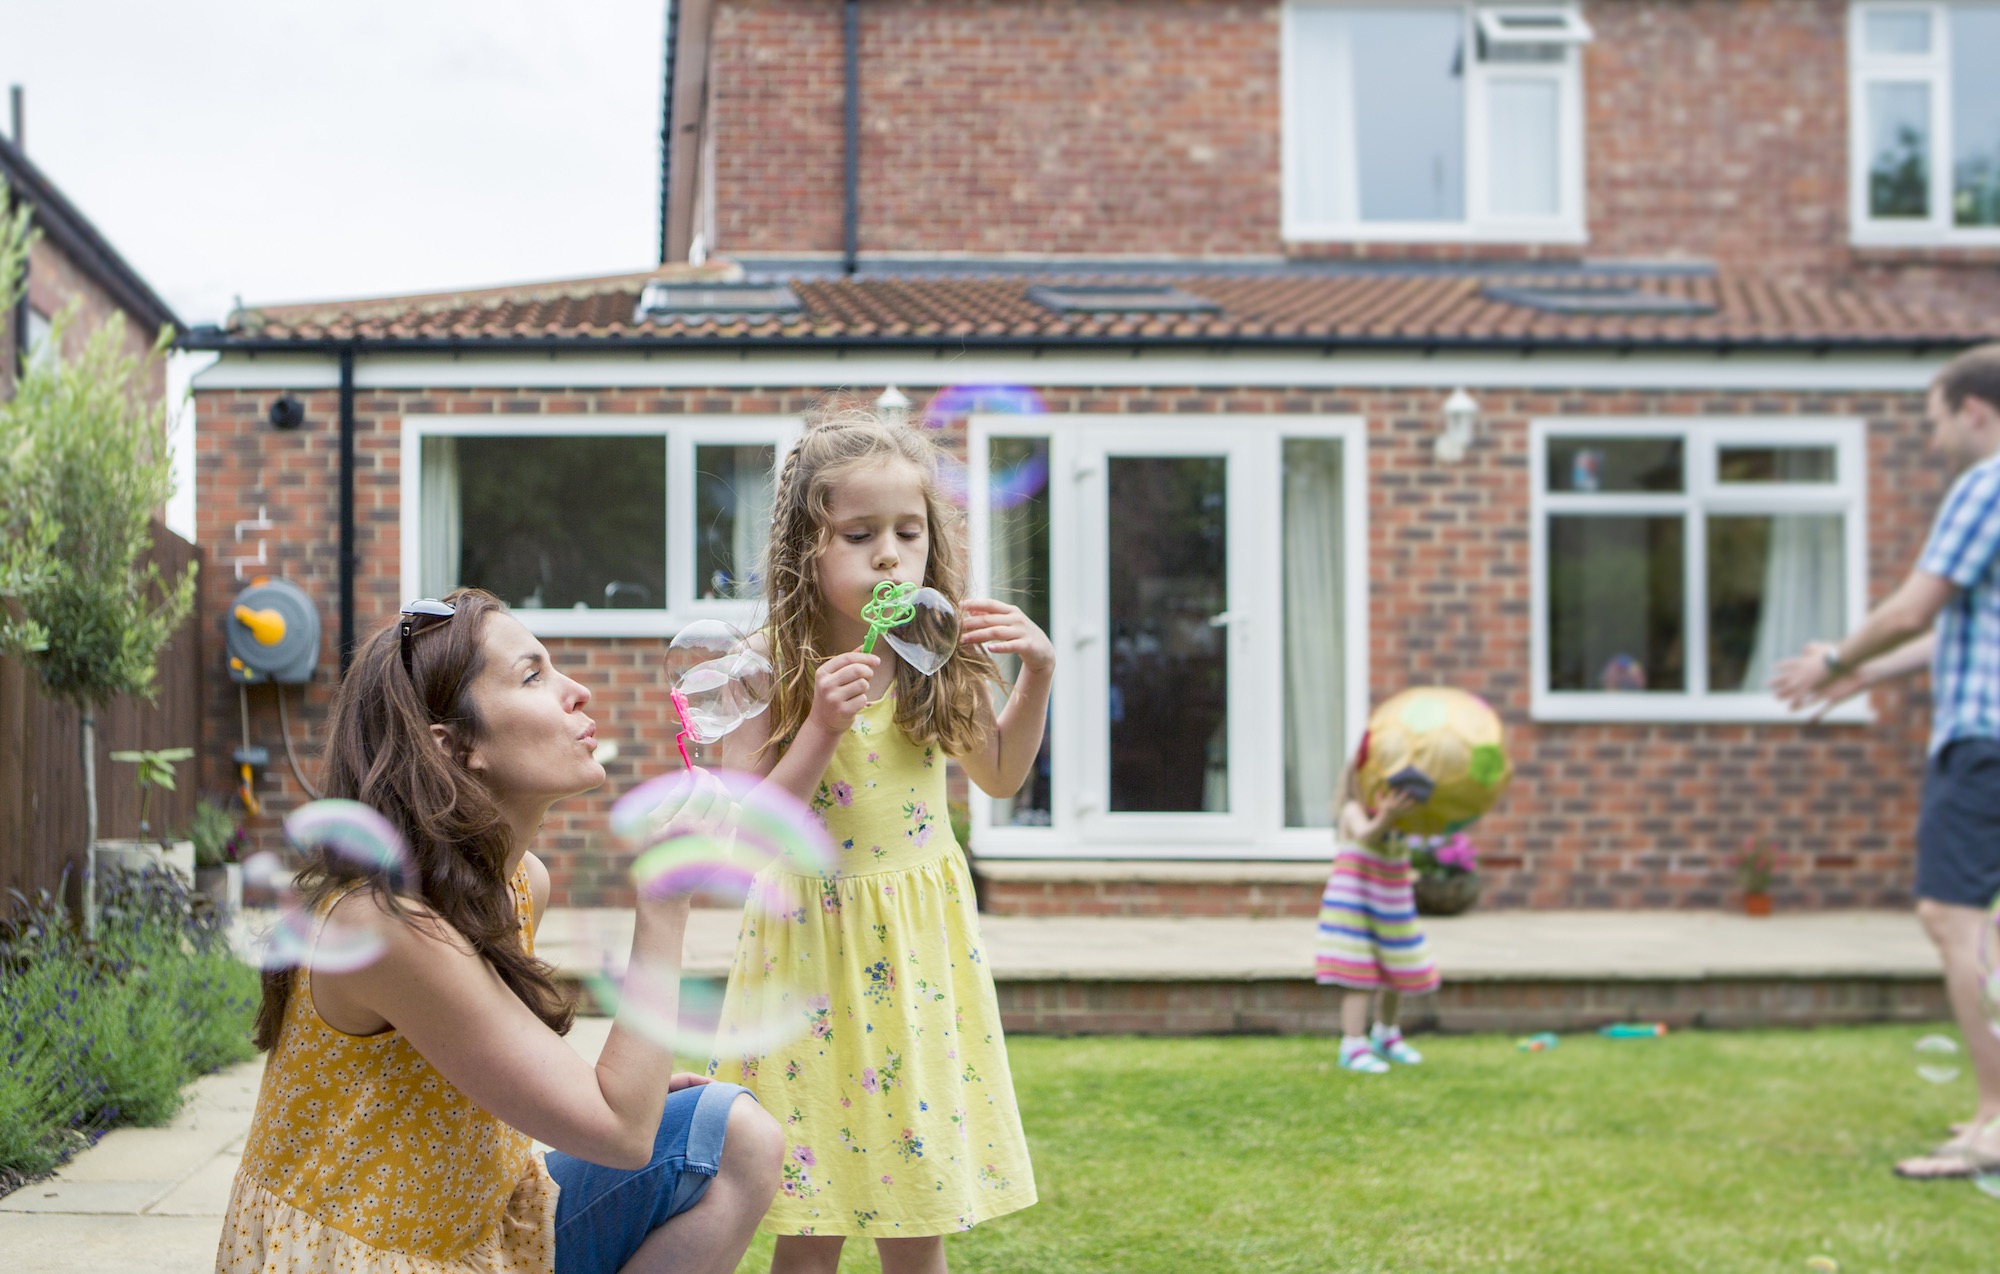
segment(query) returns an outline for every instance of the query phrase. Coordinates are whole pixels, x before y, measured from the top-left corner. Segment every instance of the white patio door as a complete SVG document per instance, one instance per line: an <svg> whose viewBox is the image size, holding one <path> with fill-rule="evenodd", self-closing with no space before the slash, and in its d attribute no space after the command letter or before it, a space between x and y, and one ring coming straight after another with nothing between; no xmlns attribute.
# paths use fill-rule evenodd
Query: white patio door
<svg viewBox="0 0 2000 1274"><path fill-rule="evenodd" d="M1216 430L1100 427L1084 431L1077 456L1079 601L1076 668L1081 731L1075 804L1078 830L1086 841L1163 844L1243 842L1249 834L1258 743L1250 737L1256 697L1251 662L1259 558L1254 462L1244 436Z"/></svg>

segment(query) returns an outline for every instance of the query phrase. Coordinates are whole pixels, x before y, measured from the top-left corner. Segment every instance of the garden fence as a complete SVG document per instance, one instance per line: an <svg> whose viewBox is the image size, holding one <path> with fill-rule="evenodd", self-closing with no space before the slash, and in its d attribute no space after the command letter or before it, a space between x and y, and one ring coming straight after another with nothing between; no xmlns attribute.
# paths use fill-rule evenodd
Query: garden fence
<svg viewBox="0 0 2000 1274"><path fill-rule="evenodd" d="M43 695L34 669L21 660L0 658L0 915L11 909L9 889L31 896L40 890L55 891L69 872L69 905L77 907L86 833L78 712L70 705ZM111 750L199 747L206 627L198 590L195 611L158 657L154 703L120 698L99 713L97 739L99 838L129 838L138 836L139 800L133 766L109 761ZM191 760L177 766L177 791L156 793L150 818L154 828L182 829L194 811L200 766ZM157 563L165 577L174 578L202 555L198 548L155 521L147 561Z"/></svg>

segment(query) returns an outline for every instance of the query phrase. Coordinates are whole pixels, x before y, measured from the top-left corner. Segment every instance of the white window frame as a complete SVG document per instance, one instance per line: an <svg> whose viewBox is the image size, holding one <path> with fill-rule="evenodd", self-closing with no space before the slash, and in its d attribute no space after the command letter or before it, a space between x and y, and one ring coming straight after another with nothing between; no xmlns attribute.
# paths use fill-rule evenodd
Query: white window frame
<svg viewBox="0 0 2000 1274"><path fill-rule="evenodd" d="M1848 38L1850 74L1850 221L1852 240L1856 246L1944 246L1985 247L2000 246L2000 227L1959 228L1952 223L1954 134L1951 107L1951 12L1954 1L1916 2L1909 0L1852 0L1849 7ZM1923 83L1929 88L1930 163L1929 214L1926 218L1878 218L1870 215L1869 170L1872 157L1867 103L1870 87L1885 83ZM1866 16L1872 12L1924 13L1929 17L1933 43L1929 53L1921 55L1870 54L1866 46ZM2000 7L1985 0L1970 0L1985 7Z"/></svg>
<svg viewBox="0 0 2000 1274"><path fill-rule="evenodd" d="M1530 422L1531 717L1537 721L1629 723L1660 722L1802 722L1768 691L1708 691L1708 648L1706 518L1711 514L1748 516L1793 513L1837 513L1843 517L1845 629L1824 637L1836 641L1859 624L1867 608L1867 519L1864 423L1840 418L1647 418L1541 418ZM1551 514L1682 515L1684 522L1683 578L1687 685L1701 689L1682 692L1555 691L1550 688L1548 529ZM1683 492L1584 493L1550 492L1547 488L1548 440L1571 436L1683 439ZM1828 484L1780 483L1721 485L1716 477L1717 450L1737 446L1830 447L1835 451L1836 481ZM1828 713L1828 721L1862 724L1873 720L1865 695Z"/></svg>
<svg viewBox="0 0 2000 1274"><path fill-rule="evenodd" d="M1282 237L1289 242L1476 242L1582 244L1588 241L1585 206L1582 74L1579 46L1593 38L1575 3L1485 5L1457 3L1464 15L1467 62L1464 129L1466 218L1455 222L1386 222L1326 220L1307 216L1299 186L1302 149L1321 136L1306 119L1296 91L1315 71L1301 62L1293 26L1301 9L1393 7L1402 0L1287 0L1283 13L1281 42L1282 114ZM1554 82L1558 91L1558 213L1551 218L1501 217L1491 213L1487 97L1493 83L1524 80ZM1531 40L1513 33L1499 43L1557 43L1569 46L1568 56L1558 64L1485 63L1476 56L1476 37L1482 29L1491 30L1505 17L1529 12L1563 17L1563 27ZM1453 7L1441 2L1421 7Z"/></svg>
<svg viewBox="0 0 2000 1274"><path fill-rule="evenodd" d="M1086 753L1097 744L1088 714L1103 677L1087 674L1078 661L1102 656L1102 639L1084 625L1088 557L1105 553L1104 528L1082 526L1086 503L1082 485L1100 475L1090 458L1110 436L1145 431L1161 440L1160 455L1197 448L1200 438L1237 437L1245 465L1231 467L1232 502L1266 491L1271 495L1244 502L1231 529L1247 533L1231 550L1232 596L1267 600L1282 596L1282 452L1287 439L1332 438L1342 443L1344 751L1350 754L1366 726L1369 708L1368 439L1365 417L1350 415L1240 417L992 414L971 416L967 425L971 589L977 596L990 593L990 440L1005 437L1047 439L1049 448L1051 634L1059 662L1053 696L1051 823L1041 826L995 826L991 799L974 786L969 793L973 832L981 857L1000 859L1232 859L1291 862L1325 857L1328 829L1285 827L1281 729L1239 722L1236 714L1274 711L1282 696L1282 631L1276 617L1259 612L1231 637L1248 645L1237 662L1247 675L1231 694L1232 796L1247 793L1242 810L1223 817L1243 820L1227 840L1194 831L1216 815L1121 815L1114 826L1079 807L1102 759Z"/></svg>
<svg viewBox="0 0 2000 1274"><path fill-rule="evenodd" d="M417 597L421 587L421 447L428 437L660 437L666 444L666 606L648 609L516 609L510 612L538 637L630 638L671 637L693 619L724 619L747 630L761 614L761 600L698 599L695 595L695 537L691 534L695 505L694 457L697 445L772 445L780 466L803 430L798 418L775 416L610 417L565 415L523 417L409 416L402 420L400 465L400 592L403 597Z"/></svg>

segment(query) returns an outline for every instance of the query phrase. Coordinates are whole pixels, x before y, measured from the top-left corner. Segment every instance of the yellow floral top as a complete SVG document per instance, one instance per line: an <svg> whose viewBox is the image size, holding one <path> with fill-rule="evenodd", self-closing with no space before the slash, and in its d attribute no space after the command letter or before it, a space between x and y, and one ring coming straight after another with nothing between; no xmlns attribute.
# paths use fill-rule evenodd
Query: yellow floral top
<svg viewBox="0 0 2000 1274"><path fill-rule="evenodd" d="M217 1274L280 1270L296 1274L430 1274L475 1271L485 1274L546 1274L553 1270L556 1189L529 1137L478 1107L444 1079L395 1029L364 1037L340 1033L320 1018L313 1003L309 969L296 970L277 1046L271 1052L218 1249ZM524 945L533 950L532 900L525 866L512 880ZM322 905L314 919L314 940L342 892Z"/></svg>

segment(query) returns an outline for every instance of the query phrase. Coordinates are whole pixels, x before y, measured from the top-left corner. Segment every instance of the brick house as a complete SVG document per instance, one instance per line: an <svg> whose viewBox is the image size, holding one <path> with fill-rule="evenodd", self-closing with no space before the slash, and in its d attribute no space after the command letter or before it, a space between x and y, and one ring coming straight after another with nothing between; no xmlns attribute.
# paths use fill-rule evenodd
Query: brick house
<svg viewBox="0 0 2000 1274"><path fill-rule="evenodd" d="M73 303L77 308L76 321L67 334L67 344L77 348L115 312L125 316L127 348L137 357L150 353L163 328L180 326L172 311L60 189L31 161L15 139L0 137L0 176L9 191L10 211L24 203L31 211L33 228L40 233L27 263L25 295L13 312L0 317L5 349L0 355L0 397L8 396L22 366L45 351L55 318ZM151 368L156 396L166 399L164 360Z"/></svg>
<svg viewBox="0 0 2000 1274"><path fill-rule="evenodd" d="M616 790L671 763L672 713L656 671L663 641L692 617L754 615L752 562L771 466L810 409L832 397L908 404L962 464L978 587L1017 598L1048 625L1062 656L1046 762L1013 800L970 799L971 838L1006 908L1308 911L1326 848L1332 775L1376 700L1407 684L1444 681L1485 695L1508 720L1518 781L1481 828L1492 905L1717 906L1732 893L1724 856L1753 835L1787 851L1777 893L1791 906L1906 903L1926 715L1919 684L1803 727L1759 689L1773 659L1850 625L1907 570L1947 476L1925 452L1924 387L1951 351L2000 335L2000 91L1974 73L2000 5L1819 0L1510 4L1032 0L684 0L671 26L659 270L526 288L244 310L186 342L222 356L197 382L200 537L215 555L208 604L227 599L233 557L298 580L362 633L411 596L472 582L498 590L597 694L595 713L622 748L606 793L568 804L548 839L558 903L616 902L626 895L603 813ZM342 436L353 451L345 573L337 490ZM304 404L306 428L277 434L262 423L280 395ZM210 702L211 744L235 739L237 702ZM253 735L278 729L270 695L251 699ZM294 728L317 724L329 683L322 674ZM274 810L299 797L289 775L271 774Z"/></svg>

